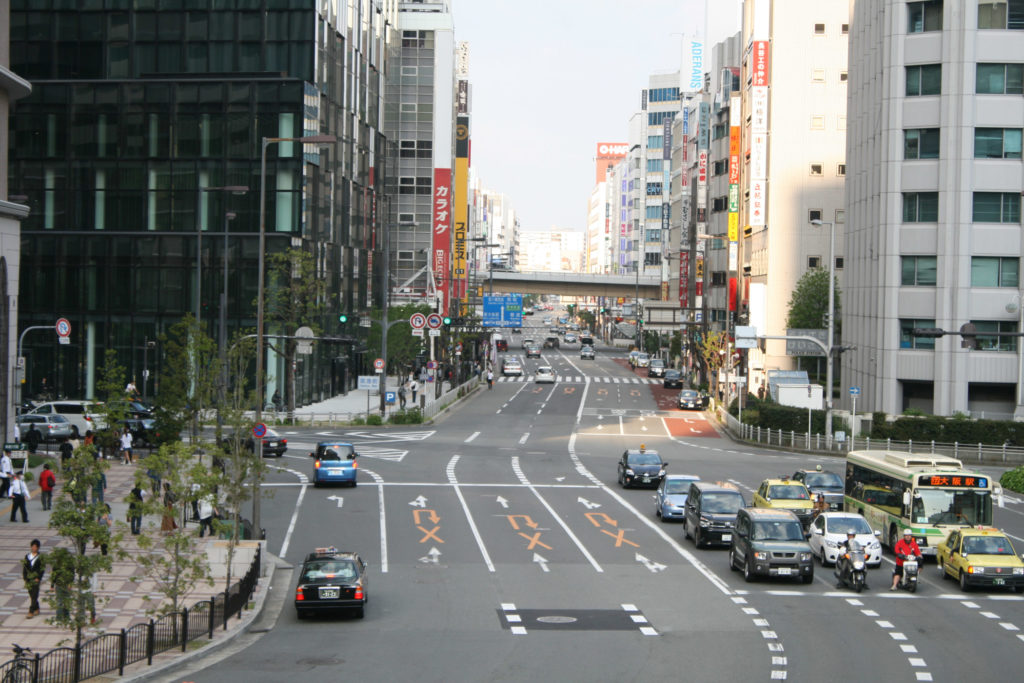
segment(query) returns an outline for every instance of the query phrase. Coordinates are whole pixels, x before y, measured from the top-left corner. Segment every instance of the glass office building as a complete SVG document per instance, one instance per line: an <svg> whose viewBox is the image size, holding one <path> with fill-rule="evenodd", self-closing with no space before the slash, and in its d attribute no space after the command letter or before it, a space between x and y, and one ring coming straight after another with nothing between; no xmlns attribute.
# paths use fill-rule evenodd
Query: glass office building
<svg viewBox="0 0 1024 683"><path fill-rule="evenodd" d="M225 279L227 335L256 327L261 139L335 134L339 142L324 148L284 142L268 146L266 174L266 253L298 248L312 256L330 298L319 326L324 334L339 335L338 313L360 311L380 302L380 232L388 204L384 191L391 146L379 127L386 62L395 22L393 4L384 0L11 0L12 67L33 83L33 93L14 107L11 118L10 192L26 196L32 212L23 224L19 327L51 324L59 316L72 321L72 344L59 347L48 333L26 336L27 397L42 390L75 398L91 397L104 353L112 347L141 390L145 361L156 376L162 352L145 347L189 312L198 315L216 339ZM296 399L300 405L346 389L363 369L364 355L355 345L323 343L296 364ZM285 391L286 366L272 350L267 357L267 396ZM248 186L244 196L215 188Z"/></svg>

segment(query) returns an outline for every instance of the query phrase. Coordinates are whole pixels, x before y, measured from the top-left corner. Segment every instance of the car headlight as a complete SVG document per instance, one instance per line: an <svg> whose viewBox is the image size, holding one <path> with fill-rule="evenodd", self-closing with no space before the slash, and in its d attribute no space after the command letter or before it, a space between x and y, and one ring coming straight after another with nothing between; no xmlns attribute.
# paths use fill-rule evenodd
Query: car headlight
<svg viewBox="0 0 1024 683"><path fill-rule="evenodd" d="M880 542L876 540L876 541L871 542L868 547L871 550L879 550L881 547Z"/></svg>
<svg viewBox="0 0 1024 683"><path fill-rule="evenodd" d="M834 549L839 547L839 543L835 541L831 540L826 540L825 543L826 547Z"/></svg>
<svg viewBox="0 0 1024 683"><path fill-rule="evenodd" d="M985 574L985 567L970 566L968 569L968 573L981 574Z"/></svg>
<svg viewBox="0 0 1024 683"><path fill-rule="evenodd" d="M665 475L666 471L664 469L660 469L659 472L657 476L661 477Z"/></svg>
<svg viewBox="0 0 1024 683"><path fill-rule="evenodd" d="M800 555L800 561L805 562L809 562L812 558L812 554L808 552L801 552Z"/></svg>
<svg viewBox="0 0 1024 683"><path fill-rule="evenodd" d="M706 518L702 516L699 520L699 525L702 527L706 527L710 526L711 522Z"/></svg>
<svg viewBox="0 0 1024 683"><path fill-rule="evenodd" d="M634 475L634 471L632 469L628 468L625 469L625 474L632 476Z"/></svg>
<svg viewBox="0 0 1024 683"><path fill-rule="evenodd" d="M766 560L768 557L768 553L764 551L758 551L753 553L755 559L760 560Z"/></svg>
<svg viewBox="0 0 1024 683"><path fill-rule="evenodd" d="M1017 567L1013 568L1013 574L1016 575L1024 575L1024 567Z"/></svg>

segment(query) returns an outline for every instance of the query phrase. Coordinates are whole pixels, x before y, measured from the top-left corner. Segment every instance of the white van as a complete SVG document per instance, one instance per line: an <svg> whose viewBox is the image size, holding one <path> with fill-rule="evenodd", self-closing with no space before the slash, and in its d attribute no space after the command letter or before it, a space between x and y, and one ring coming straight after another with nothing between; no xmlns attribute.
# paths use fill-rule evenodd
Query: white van
<svg viewBox="0 0 1024 683"><path fill-rule="evenodd" d="M64 400L44 403L32 410L29 414L60 414L70 423L78 428L80 435L84 437L87 431L97 432L97 416L94 412L94 402L81 400Z"/></svg>

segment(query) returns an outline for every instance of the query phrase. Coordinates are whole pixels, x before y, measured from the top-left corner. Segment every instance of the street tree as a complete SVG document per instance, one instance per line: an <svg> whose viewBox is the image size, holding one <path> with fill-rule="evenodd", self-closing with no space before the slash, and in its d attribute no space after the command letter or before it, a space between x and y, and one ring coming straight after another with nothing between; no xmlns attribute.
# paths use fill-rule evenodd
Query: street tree
<svg viewBox="0 0 1024 683"><path fill-rule="evenodd" d="M63 483L53 507L48 525L65 541L65 552L59 553L60 567L52 577L60 590L46 598L56 614L48 619L49 623L74 632L75 644L81 644L83 630L89 623L101 598L97 596L94 586L102 574L110 572L115 557L121 558L125 553L121 548L122 534L103 521L109 510L105 502L88 502L93 488L109 466L107 461L97 457L93 446L84 444L63 462ZM106 549L107 553L86 551L97 547Z"/></svg>
<svg viewBox="0 0 1024 683"><path fill-rule="evenodd" d="M326 287L327 280L317 270L317 264L312 254L303 250L291 248L283 252L268 255L268 284L265 290L264 304L267 334L292 337L301 326L309 327L315 335L321 335L324 316L333 295L328 294ZM283 383L285 403L290 414L295 408L294 372L297 344L296 339L267 337L266 342L277 353L284 358L288 376Z"/></svg>
<svg viewBox="0 0 1024 683"><path fill-rule="evenodd" d="M389 370L394 368L400 378L403 374L403 370L410 366L420 352L422 347L421 339L412 335L408 320L414 313L431 314L431 309L429 305L411 303L389 308L388 317L389 321L398 321L389 329L387 350ZM373 323L369 331L367 339L367 348L375 353L379 358L381 350L381 328L379 324ZM380 321L381 317L379 310L374 310L371 314L371 318Z"/></svg>
<svg viewBox="0 0 1024 683"><path fill-rule="evenodd" d="M829 274L827 269L818 268L807 271L798 281L791 295L786 323L788 329L826 329L828 324L828 296ZM841 294L837 281L834 286L835 290L835 340L841 339ZM802 367L805 358L797 357L797 368ZM818 374L820 378L820 361L824 356L814 357L818 364Z"/></svg>
<svg viewBox="0 0 1024 683"><path fill-rule="evenodd" d="M133 581L142 578L152 581L156 590L164 599L148 611L155 614L166 614L180 611L186 599L201 584L213 585L207 557L196 534L183 526L164 531L149 520L143 526L137 540L139 551L134 557L142 572L141 577L133 577ZM159 450L145 457L135 475L136 486L145 491L151 479L160 481L162 491L146 498L140 506L144 517L162 517L169 514L175 519L183 505L185 510L204 496L212 495L216 478L202 458L193 457L193 448L181 442L162 444ZM169 494L172 501L171 510L167 510L165 498Z"/></svg>
<svg viewBox="0 0 1024 683"><path fill-rule="evenodd" d="M582 310L578 313L578 317L582 326L586 329L596 333L596 317L593 312L586 310Z"/></svg>
<svg viewBox="0 0 1024 683"><path fill-rule="evenodd" d="M698 342L700 356L706 367L711 380L713 393L717 395L719 370L724 368L728 337L725 331L708 330Z"/></svg>
<svg viewBox="0 0 1024 683"><path fill-rule="evenodd" d="M216 344L206 333L205 324L199 325L191 314L187 314L182 320L171 327L167 333L160 336L160 343L164 356L156 397L155 419L157 431L162 442L178 441L181 433L189 431L191 443L197 444L206 411L215 404L220 376L220 367Z"/></svg>
<svg viewBox="0 0 1024 683"><path fill-rule="evenodd" d="M95 442L105 455L112 456L117 452L119 445L118 431L122 420L126 419L129 413L125 391L126 372L117 359L117 352L113 349L107 349L104 359L104 363L96 383L96 402L92 407L99 419L95 425Z"/></svg>

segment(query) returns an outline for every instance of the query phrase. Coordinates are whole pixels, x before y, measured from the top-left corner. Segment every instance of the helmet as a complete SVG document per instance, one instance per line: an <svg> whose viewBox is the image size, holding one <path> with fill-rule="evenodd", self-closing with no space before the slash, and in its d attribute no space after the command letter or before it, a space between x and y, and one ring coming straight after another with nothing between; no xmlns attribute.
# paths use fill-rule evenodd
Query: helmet
<svg viewBox="0 0 1024 683"><path fill-rule="evenodd" d="M856 536L856 532L852 529L848 529L847 534L847 536Z"/></svg>
<svg viewBox="0 0 1024 683"><path fill-rule="evenodd" d="M904 536L908 536L912 535L912 531L909 527L903 529L903 534Z"/></svg>
<svg viewBox="0 0 1024 683"><path fill-rule="evenodd" d="M820 472L821 470L822 472L822 467L819 463L816 467L816 471Z"/></svg>

